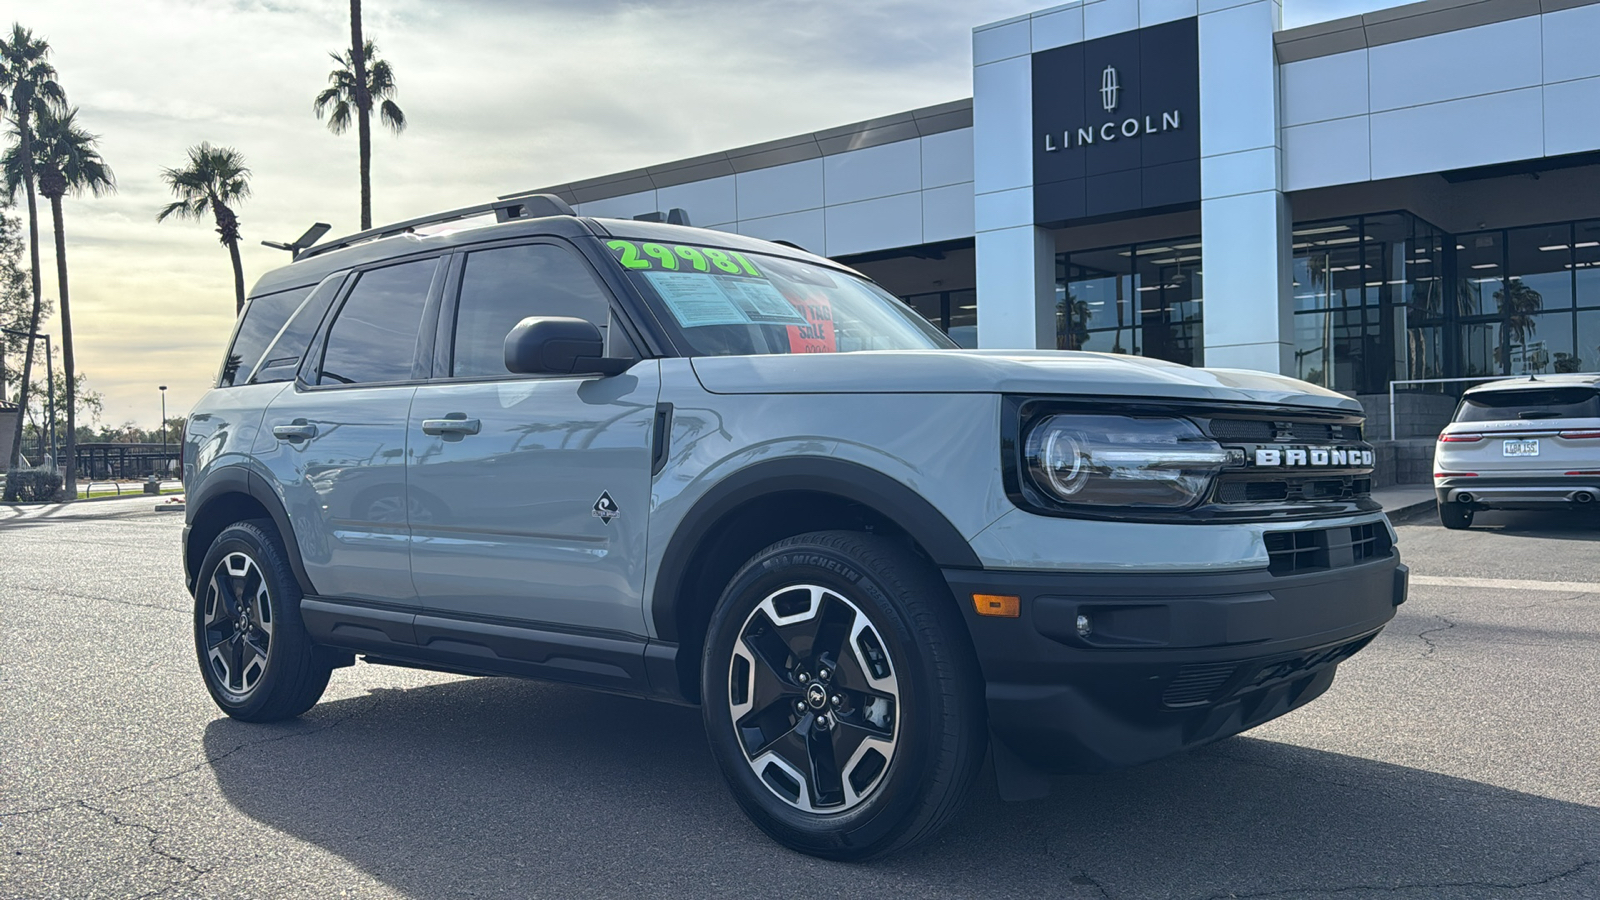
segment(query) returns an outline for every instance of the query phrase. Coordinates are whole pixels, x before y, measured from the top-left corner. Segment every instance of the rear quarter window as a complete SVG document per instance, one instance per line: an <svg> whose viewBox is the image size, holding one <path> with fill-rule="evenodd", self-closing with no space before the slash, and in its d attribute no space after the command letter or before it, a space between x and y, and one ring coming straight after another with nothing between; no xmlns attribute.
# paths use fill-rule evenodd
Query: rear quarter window
<svg viewBox="0 0 1600 900"><path fill-rule="evenodd" d="M1583 418L1600 418L1600 391L1590 387L1554 387L1528 389L1493 391L1470 394L1463 398L1455 417L1457 422Z"/></svg>
<svg viewBox="0 0 1600 900"><path fill-rule="evenodd" d="M225 358L217 382L217 387L227 387L242 383L256 367L268 345L312 290L312 286L308 286L252 297L248 301Z"/></svg>

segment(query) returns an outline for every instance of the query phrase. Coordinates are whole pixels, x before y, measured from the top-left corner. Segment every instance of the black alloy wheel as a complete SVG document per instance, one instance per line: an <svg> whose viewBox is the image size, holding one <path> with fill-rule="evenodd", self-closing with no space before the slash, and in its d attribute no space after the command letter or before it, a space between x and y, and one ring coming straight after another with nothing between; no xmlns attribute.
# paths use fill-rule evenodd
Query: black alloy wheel
<svg viewBox="0 0 1600 900"><path fill-rule="evenodd" d="M982 677L959 613L938 571L904 545L881 536L839 531L812 533L780 541L755 556L732 579L711 619L702 666L702 708L713 750L737 801L755 823L777 841L802 852L834 859L865 859L908 846L933 834L955 814L982 763L986 742Z"/></svg>
<svg viewBox="0 0 1600 900"><path fill-rule="evenodd" d="M777 798L806 812L839 812L859 806L880 782L895 753L900 696L895 673L878 632L856 604L823 585L805 584L784 587L761 601L747 617L731 655L729 675L730 711L748 765Z"/></svg>
<svg viewBox="0 0 1600 900"><path fill-rule="evenodd" d="M299 615L299 603L302 595L272 524L264 520L231 524L216 537L201 567L195 596L194 632L197 655L205 684L214 701L229 716L248 721L265 722L295 717L312 707L324 692L333 666L316 652Z"/></svg>

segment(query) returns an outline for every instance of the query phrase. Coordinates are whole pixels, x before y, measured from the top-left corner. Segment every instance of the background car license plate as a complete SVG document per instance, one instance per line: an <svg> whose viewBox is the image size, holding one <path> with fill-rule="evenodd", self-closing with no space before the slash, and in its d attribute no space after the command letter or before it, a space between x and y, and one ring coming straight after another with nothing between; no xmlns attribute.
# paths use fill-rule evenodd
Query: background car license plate
<svg viewBox="0 0 1600 900"><path fill-rule="evenodd" d="M1539 443L1538 439L1524 440L1508 440L1503 441L1503 456L1510 457L1530 457L1539 455Z"/></svg>

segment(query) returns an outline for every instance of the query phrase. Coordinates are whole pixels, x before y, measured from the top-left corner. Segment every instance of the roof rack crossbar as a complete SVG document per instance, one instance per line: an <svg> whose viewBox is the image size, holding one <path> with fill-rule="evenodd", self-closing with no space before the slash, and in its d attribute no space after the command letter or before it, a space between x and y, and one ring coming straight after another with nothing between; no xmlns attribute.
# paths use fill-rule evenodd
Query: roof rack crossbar
<svg viewBox="0 0 1600 900"><path fill-rule="evenodd" d="M402 221L363 231L300 250L294 257L296 261L363 242L402 234L424 226L446 223L493 213L500 222L519 219L576 214L569 204L554 195L539 194L471 206Z"/></svg>

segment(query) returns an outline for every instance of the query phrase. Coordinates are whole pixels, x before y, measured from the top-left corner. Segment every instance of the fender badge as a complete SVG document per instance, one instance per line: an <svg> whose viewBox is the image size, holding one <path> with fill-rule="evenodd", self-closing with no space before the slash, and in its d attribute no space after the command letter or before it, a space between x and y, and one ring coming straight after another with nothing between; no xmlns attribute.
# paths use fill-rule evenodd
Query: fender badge
<svg viewBox="0 0 1600 900"><path fill-rule="evenodd" d="M607 490L603 492L592 508L592 515L601 519L608 526L610 521L620 515L620 511Z"/></svg>

